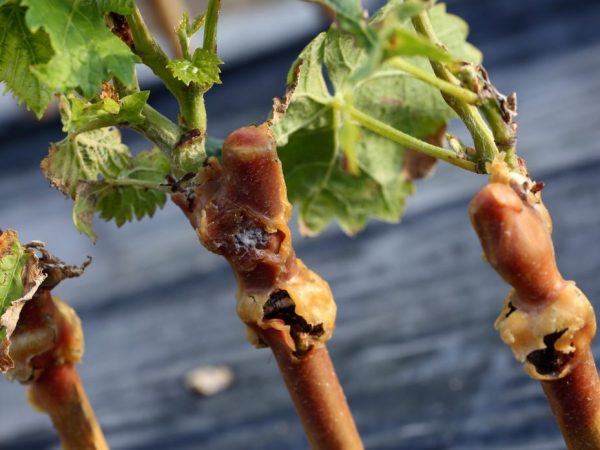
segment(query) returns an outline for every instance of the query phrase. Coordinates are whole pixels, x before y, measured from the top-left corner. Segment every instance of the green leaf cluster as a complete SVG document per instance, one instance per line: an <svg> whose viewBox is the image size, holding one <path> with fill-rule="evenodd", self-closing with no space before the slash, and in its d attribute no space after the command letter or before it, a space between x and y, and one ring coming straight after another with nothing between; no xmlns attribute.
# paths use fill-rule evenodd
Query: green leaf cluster
<svg viewBox="0 0 600 450"><path fill-rule="evenodd" d="M4 81L7 87L14 95L39 117L41 116L52 99L52 90L32 72L31 68L48 62L53 54L48 35L44 30L38 30L34 33L29 29L25 21L26 9L17 2L0 2L0 81Z"/></svg>
<svg viewBox="0 0 600 450"><path fill-rule="evenodd" d="M157 208L162 208L166 204L167 196L161 185L171 170L169 161L161 151L156 148L152 150L141 152L133 159L113 178L104 180L100 182L80 183L77 190L73 212L73 220L77 229L92 239L96 238L92 225L93 213L98 213L102 219L107 221L114 220L118 227L135 219L140 220L146 216L152 217Z"/></svg>
<svg viewBox="0 0 600 450"><path fill-rule="evenodd" d="M196 18L190 23L190 19L187 13L184 13L176 31L183 55L182 58L173 59L168 62L167 67L175 78L181 81L187 86L194 84L200 87L204 93L215 84L221 84L219 67L223 62L212 49L202 48L197 48L192 54L190 50L190 41L193 35L198 32L205 23L206 19L205 14Z"/></svg>
<svg viewBox="0 0 600 450"><path fill-rule="evenodd" d="M76 95L61 96L59 104L63 126L63 131L71 133L76 133L81 131L119 125L138 125L143 123L145 119L143 112L144 106L146 105L150 92L148 91L143 91L129 95L117 100L110 97L104 98L94 102L89 102Z"/></svg>
<svg viewBox="0 0 600 450"><path fill-rule="evenodd" d="M0 0L0 78L14 94L39 116L43 114L54 93L80 92L86 99L96 95L103 81L115 77L128 86L133 85L135 65L139 60L123 42L106 27L104 16L111 11L123 14L131 13L134 0L104 0L100 1L86 0L56 0L50 1L28 0Z"/></svg>
<svg viewBox="0 0 600 450"><path fill-rule="evenodd" d="M42 170L54 186L75 200L73 219L78 230L95 240L95 234L91 225L94 213L98 212L103 219L115 221L118 226L134 219L140 219L147 215L152 216L158 207L162 208L166 201L165 189L160 186L171 171L169 159L158 149L142 152L133 159L128 148L122 143L119 131L114 128L106 127L70 135L62 141L52 145L49 154L42 162Z"/></svg>
<svg viewBox="0 0 600 450"><path fill-rule="evenodd" d="M325 7L335 16L335 20L339 25L341 29L355 37L359 41L362 46L371 46L375 39L373 30L369 29L367 22L367 13L363 8L360 0L307 0L311 2L319 4Z"/></svg>
<svg viewBox="0 0 600 450"><path fill-rule="evenodd" d="M181 81L187 86L194 83L200 86L207 91L212 85L221 83L220 76L220 70L219 65L224 63L217 55L210 51L198 47L191 59L182 58L170 60L167 66L172 73L174 77Z"/></svg>
<svg viewBox="0 0 600 450"><path fill-rule="evenodd" d="M41 163L42 170L53 186L74 199L80 181L96 181L100 175L105 178L115 178L129 163L131 157L128 148L121 141L120 132L115 128L102 128L68 136L68 137L56 144L52 144L48 155Z"/></svg>
<svg viewBox="0 0 600 450"><path fill-rule="evenodd" d="M316 37L302 52L288 74L288 92L284 100L278 100L287 108L282 118L275 114L273 130L277 139L291 201L298 204L301 229L308 234L318 233L335 219L346 233L355 233L364 227L370 216L391 222L399 220L403 212L406 198L413 192L412 182L403 175L405 148L366 129L352 118L352 109L358 110L383 123L417 138L424 139L437 133L455 114L446 104L438 90L406 73L385 64L386 57L402 55L408 61L424 70L431 71L428 59L480 61L480 53L465 41L469 29L460 18L446 13L445 5L438 5L429 11L436 32L448 48L451 56L421 38L407 20L423 10L415 7L408 9L399 2L380 13L369 24L367 35L377 35L377 41L366 45L356 37L356 29L363 27L362 17L351 2L322 1L336 10L339 24Z"/></svg>

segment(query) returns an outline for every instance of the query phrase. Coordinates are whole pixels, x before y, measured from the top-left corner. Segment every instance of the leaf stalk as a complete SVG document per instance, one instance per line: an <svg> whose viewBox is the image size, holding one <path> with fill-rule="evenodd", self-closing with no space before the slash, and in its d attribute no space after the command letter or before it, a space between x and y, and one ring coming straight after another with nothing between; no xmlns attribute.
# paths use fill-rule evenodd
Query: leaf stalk
<svg viewBox="0 0 600 450"><path fill-rule="evenodd" d="M209 0L207 11L205 17L203 44L203 49L216 53L217 45L217 26L221 3L221 0Z"/></svg>
<svg viewBox="0 0 600 450"><path fill-rule="evenodd" d="M391 66L403 71L451 96L467 104L476 104L480 102L480 98L476 93L450 82L432 75L431 73L417 66L410 63L404 59L399 57L393 57L386 61Z"/></svg>
<svg viewBox="0 0 600 450"><path fill-rule="evenodd" d="M450 150L430 144L401 131L398 130L393 127L370 116L352 106L348 106L348 111L351 117L364 127L405 147L410 148L435 158L440 159L453 165L472 172L478 172L476 163Z"/></svg>
<svg viewBox="0 0 600 450"><path fill-rule="evenodd" d="M147 103L143 108L142 112L145 118L144 122L140 124L134 124L130 125L131 128L141 134L152 142L168 156L171 157L173 150L179 141L182 133L181 128Z"/></svg>
<svg viewBox="0 0 600 450"><path fill-rule="evenodd" d="M477 156L478 164L478 171L485 172L485 163L492 161L499 152L493 135L481 114L477 108L443 92L442 93L445 101L457 114L464 123L472 137ZM427 12L423 12L413 17L412 22L416 30L435 44L443 48L443 45L437 37ZM458 81L447 68L443 64L436 61L429 60L435 75L439 78L447 82L458 85Z"/></svg>

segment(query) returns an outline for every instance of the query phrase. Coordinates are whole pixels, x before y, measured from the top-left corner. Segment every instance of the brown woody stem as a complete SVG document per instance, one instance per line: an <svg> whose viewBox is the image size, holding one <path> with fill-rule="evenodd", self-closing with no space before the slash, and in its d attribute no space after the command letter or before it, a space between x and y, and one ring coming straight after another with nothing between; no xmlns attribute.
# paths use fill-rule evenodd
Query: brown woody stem
<svg viewBox="0 0 600 450"><path fill-rule="evenodd" d="M222 164L213 157L207 160L197 177L194 195L176 192L172 198L182 209L196 230L203 245L209 250L226 258L238 280L237 307L238 315L248 328L250 341L257 346L268 346L272 349L312 447L318 450L358 450L363 448L347 403L324 344L333 334L336 309L330 288L318 275L307 268L295 254L288 225L291 215L281 164L277 156L275 141L267 124L256 127L241 128L232 133L223 143Z"/></svg>
<svg viewBox="0 0 600 450"><path fill-rule="evenodd" d="M569 450L596 450L600 448L600 382L593 356L589 347L582 352L580 363L565 377L555 380L541 382L542 386L560 429Z"/></svg>
<svg viewBox="0 0 600 450"><path fill-rule="evenodd" d="M325 346L312 348L303 358L296 358L289 350L282 332L274 329L265 330L257 329L258 336L269 345L275 357L312 449L319 450L358 450L364 448L328 352Z"/></svg>
<svg viewBox="0 0 600 450"><path fill-rule="evenodd" d="M564 280L557 268L551 234L551 220L532 181L518 174L510 173L507 164L491 164L491 182L478 193L470 204L471 220L481 242L486 258L502 278L513 287L495 324L503 341L510 346L517 359L525 363L526 372L541 383L569 450L596 450L600 448L600 384L590 345L596 330L594 311L589 301L573 282Z"/></svg>
<svg viewBox="0 0 600 450"><path fill-rule="evenodd" d="M29 400L33 407L49 415L59 435L64 450L108 450L108 446L83 387L75 365L80 359L83 353L83 335L80 321L73 309L51 295L50 290L44 285L36 293L33 298L25 303L12 339L10 354L15 366L7 373L10 378L29 385ZM50 287L59 282L62 278L75 276L84 269L64 265L60 260L52 257L45 250L39 249L43 254L42 263L46 264L46 281Z"/></svg>
<svg viewBox="0 0 600 450"><path fill-rule="evenodd" d="M80 380L77 370L72 363L46 369L38 379L29 386L29 399L32 404L49 415L59 435L64 450L109 450L108 446Z"/></svg>

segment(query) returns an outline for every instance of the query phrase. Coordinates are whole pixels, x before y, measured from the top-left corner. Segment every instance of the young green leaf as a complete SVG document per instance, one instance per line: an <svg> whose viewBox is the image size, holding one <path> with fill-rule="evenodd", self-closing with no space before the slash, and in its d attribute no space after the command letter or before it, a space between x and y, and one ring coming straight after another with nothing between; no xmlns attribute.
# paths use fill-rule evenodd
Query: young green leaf
<svg viewBox="0 0 600 450"><path fill-rule="evenodd" d="M0 5L0 80L5 82L8 90L12 91L20 102L25 102L27 108L35 112L39 119L52 99L52 90L43 82L35 76L31 69L34 65L47 63L51 58L53 54L47 34L42 29L33 33L26 27L25 16L26 9L17 3L11 2Z"/></svg>
<svg viewBox="0 0 600 450"><path fill-rule="evenodd" d="M53 186L71 197L75 198L78 182L83 181L95 181L100 176L107 178L115 178L129 163L131 158L128 148L122 143L120 134L117 129L109 127L85 132L69 136L56 144L52 144L48 155L41 163L42 170Z"/></svg>
<svg viewBox="0 0 600 450"><path fill-rule="evenodd" d="M197 16L190 24L190 19L187 11L184 11L181 19L175 31L179 41L184 59L190 60L191 58L189 46L190 39L196 34L203 25L205 21L205 15Z"/></svg>
<svg viewBox="0 0 600 450"><path fill-rule="evenodd" d="M139 60L123 42L109 31L104 22L104 14L110 11L123 12L131 11L131 2L114 0L96 1L53 0L52 2L32 0L22 0L23 6L27 6L26 23L33 32L43 29L48 35L55 54L47 63L34 65L34 71L41 81L57 92L66 92L79 88L87 99L96 94L102 82L114 76L128 86L133 85L135 65Z"/></svg>
<svg viewBox="0 0 600 450"><path fill-rule="evenodd" d="M348 111L354 108L377 120L420 139L433 135L455 115L446 104L438 90L400 70L384 67L377 68L363 79L355 76L368 58L368 51L357 46L353 37L332 27L327 33L320 34L303 51L290 72L285 105L287 109L281 119L279 110L275 113L273 130L280 148L279 154L283 164L290 199L299 205L300 219L305 232L317 233L333 219L337 219L343 229L352 234L365 225L370 216L390 221L398 221L403 211L405 198L412 192L412 184L403 170L405 148L354 123L346 124L351 116ZM465 42L467 29L463 21L446 13L441 4L431 10L432 20L437 32L453 54L460 58L477 62L480 54ZM432 71L427 58L430 49L415 47L415 51L424 56L405 58L425 70ZM324 67L336 93L329 93L323 73Z"/></svg>
<svg viewBox="0 0 600 450"><path fill-rule="evenodd" d="M374 42L374 35L371 29L367 28L367 13L363 8L360 0L307 0L313 3L321 4L334 14L336 22L339 24L341 29L355 36L363 47L368 47Z"/></svg>
<svg viewBox="0 0 600 450"><path fill-rule="evenodd" d="M189 15L187 11L184 11L181 19L175 30L184 59L190 59L190 53L189 46L190 36L189 32L190 30L189 19Z"/></svg>
<svg viewBox="0 0 600 450"><path fill-rule="evenodd" d="M389 41L385 47L386 58L399 55L406 56L423 56L435 61L448 63L454 61L452 55L433 44L427 39L411 30L397 26L388 37Z"/></svg>
<svg viewBox="0 0 600 450"><path fill-rule="evenodd" d="M394 21L406 22L420 13L430 8L433 2L429 2L418 0L390 0L382 6L369 20L370 24L377 25L385 21L393 20Z"/></svg>
<svg viewBox="0 0 600 450"><path fill-rule="evenodd" d="M323 230L332 220L337 219L341 228L348 234L354 234L364 227L371 216L388 221L397 221L403 212L405 199L412 191L412 184L405 181L401 175L402 156L391 142L366 130L361 130L362 139L357 147L357 159L361 174L357 176L348 173L341 165L336 140L336 134L333 128L324 127L319 129L299 131L279 153L283 165L290 201L299 205L299 215L300 229L304 234L313 235ZM368 152L365 143L378 146L378 152Z"/></svg>
<svg viewBox="0 0 600 450"><path fill-rule="evenodd" d="M106 221L113 220L119 227L126 223L135 219L140 220L146 216L153 216L157 207L162 208L167 200L165 189L161 185L171 170L169 161L158 148L149 151L141 152L130 164L114 177L107 178L98 182L83 182L78 185L73 212L73 220L77 229L92 239L96 238L92 225L93 213L99 213L100 217Z"/></svg>
<svg viewBox="0 0 600 450"><path fill-rule="evenodd" d="M442 3L429 10L429 16L438 38L447 48L452 55L461 60L475 64L482 62L482 52L466 40L469 32L469 27L467 23L459 17L448 13L446 5Z"/></svg>
<svg viewBox="0 0 600 450"><path fill-rule="evenodd" d="M124 97L117 101L110 97L102 99L94 103L88 102L74 95L62 96L60 103L60 110L65 132L75 133L83 129L87 130L118 125L140 124L146 119L142 112L150 93L149 91L142 91Z"/></svg>
<svg viewBox="0 0 600 450"><path fill-rule="evenodd" d="M220 84L221 82L219 75L220 71L219 65L224 63L217 55L210 51L199 48L195 51L191 60L183 59L176 59L169 61L167 66L172 73L174 77L180 80L187 86L193 83L197 84L207 89L214 84Z"/></svg>
<svg viewBox="0 0 600 450"><path fill-rule="evenodd" d="M37 259L34 254L19 243L17 233L11 230L0 233L0 372L4 373L15 365L9 355L10 338L16 327L21 310L26 302L32 298L45 277L37 263Z"/></svg>
<svg viewBox="0 0 600 450"><path fill-rule="evenodd" d="M72 219L75 226L78 231L84 234L94 242L96 241L96 234L92 224L95 211L95 202L94 187L95 186L81 182L77 188L72 213Z"/></svg>

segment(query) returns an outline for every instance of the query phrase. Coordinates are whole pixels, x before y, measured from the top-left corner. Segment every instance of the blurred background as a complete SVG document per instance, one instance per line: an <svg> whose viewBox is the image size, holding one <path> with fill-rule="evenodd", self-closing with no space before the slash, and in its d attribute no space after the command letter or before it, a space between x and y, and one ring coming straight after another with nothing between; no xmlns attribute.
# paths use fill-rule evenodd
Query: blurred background
<svg viewBox="0 0 600 450"><path fill-rule="evenodd" d="M51 114L40 124L8 96L0 98L0 227L18 229L22 242L38 239L63 260L76 265L89 254L95 259L82 278L63 283L56 293L75 307L83 320L87 349L80 373L113 450L171 449L256 450L306 449L307 443L269 351L250 348L234 309L234 281L225 262L203 250L182 214L169 204L152 219L123 226L96 222L99 239L96 245L77 233L71 223L72 202L50 187L38 168L50 142L62 139L57 116ZM304 261L331 283L339 307L338 327L329 347L367 449L452 450L557 450L565 448L538 384L528 378L494 331L493 323L508 289L481 259L481 250L467 218L467 202L486 179L441 164L433 178L419 183L400 226L373 222L362 234L350 239L334 227L315 239L296 237L297 252ZM545 182L544 199L554 218L556 250L564 277L575 279L600 311L600 150L600 3L596 0L448 0L448 10L465 18L471 26L470 41L481 49L493 82L503 93L519 93L519 148L534 178ZM272 98L283 93L287 70L304 44L328 23L318 7L293 0L226 0L219 28L219 53L225 62L221 84L206 95L210 135L222 137L237 127L266 119ZM0 379L0 450L59 449L49 418L27 408L23 387ZM233 371L234 381L228 389L207 399L186 391L182 381L188 371L204 365L225 365ZM150 104L175 119L175 103L148 72L141 71L142 87L152 89ZM135 149L148 145L129 133L125 137ZM201 11L203 2L189 1L195 11ZM137 2L150 14L152 2ZM372 11L381 1L367 2ZM158 31L161 20L150 20Z"/></svg>

